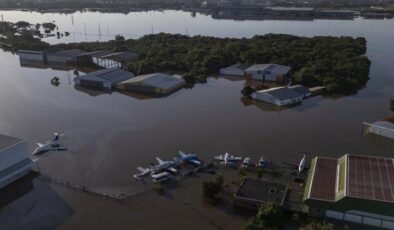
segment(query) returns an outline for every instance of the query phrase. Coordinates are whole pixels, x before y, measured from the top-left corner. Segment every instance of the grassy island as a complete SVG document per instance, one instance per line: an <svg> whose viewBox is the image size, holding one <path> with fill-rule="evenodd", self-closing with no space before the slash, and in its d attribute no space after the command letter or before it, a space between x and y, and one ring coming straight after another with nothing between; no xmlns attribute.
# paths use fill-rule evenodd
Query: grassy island
<svg viewBox="0 0 394 230"><path fill-rule="evenodd" d="M354 92L363 86L368 80L370 61L365 55L366 51L366 40L362 38L340 37L315 37L311 38L288 35L278 35L270 34L262 36L255 36L249 39L219 38L200 36L191 37L182 35L160 34L148 35L136 40L124 40L120 39L102 43L84 43L61 45L65 48L80 48L86 50L113 49L122 50L126 49L136 52L140 55L140 61L129 64L129 69L136 74L144 74L158 71L182 73L188 83L203 82L209 74L217 74L219 69L237 62L252 64L259 63L274 63L288 65L293 68L293 81L308 86L322 85L327 87L327 92L346 94Z"/></svg>
<svg viewBox="0 0 394 230"><path fill-rule="evenodd" d="M129 70L136 74L145 74L155 72L169 72L182 74L189 85L199 82L205 82L207 76L217 74L219 69L238 62L247 64L264 63L273 63L291 66L293 82L303 84L310 87L319 85L326 87L329 93L350 94L363 87L368 80L370 62L366 55L366 42L365 38L339 37L302 37L278 34L279 35L270 34L239 39L233 38L221 38L202 36L188 36L176 34L162 34L147 35L137 39L125 39L121 36L117 36L115 40L104 42L87 42L56 45L52 47L68 49L77 48L87 51L94 51L104 49L119 51L129 50L139 54L141 60L127 64ZM8 33L7 37L1 37L0 41L14 45L13 49L40 49L50 47L49 45L37 39L32 37L31 33L23 33L19 37ZM0 28L0 32L8 29ZM3 27L8 26L3 23Z"/></svg>

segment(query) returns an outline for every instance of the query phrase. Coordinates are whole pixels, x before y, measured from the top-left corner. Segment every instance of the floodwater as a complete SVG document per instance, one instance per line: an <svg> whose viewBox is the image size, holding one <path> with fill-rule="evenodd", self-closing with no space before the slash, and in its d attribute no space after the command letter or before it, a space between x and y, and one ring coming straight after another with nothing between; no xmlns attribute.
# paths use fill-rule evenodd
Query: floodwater
<svg viewBox="0 0 394 230"><path fill-rule="evenodd" d="M165 98L146 98L114 92L109 94L75 88L73 82L73 71L21 67L18 56L0 51L1 82L0 87L0 127L1 133L22 137L28 140L32 151L36 142L50 139L54 131L65 133L62 141L70 151L50 153L39 157L38 170L51 177L106 190L132 193L145 189L131 178L137 166L147 166L157 155L163 159L172 159L178 150L196 153L204 160L209 160L212 156L229 152L236 155L249 156L256 161L262 155L277 163L287 162L296 164L304 152L310 153L309 158L317 155L337 157L347 153L378 155L394 157L394 143L387 140L363 135L361 122L378 120L390 114L389 100L394 97L394 62L392 58L394 51L394 20L369 20L358 18L354 20L274 21L245 21L217 20L199 13L193 18L190 13L179 11L167 11L137 12L126 14L89 12L69 14L10 11L0 11L5 21L25 20L33 23L55 21L60 30L74 32L67 38L63 38L61 42L105 40L118 33L131 37L137 37L151 32L152 25L154 32L185 33L187 27L190 35L205 35L225 37L250 37L256 34L281 33L308 36L322 35L366 37L368 49L367 54L371 61L370 78L366 86L354 95L337 98L314 97L306 100L299 106L277 111L262 103L241 100L241 91L245 83L243 80L233 80L222 78L209 78L207 84L197 84L193 89L183 89ZM85 35L83 31L86 24L88 33L97 33L99 23L103 34L108 31L112 36ZM60 77L60 86L50 85L50 79L55 76ZM56 38L48 38L48 42L54 43L59 42Z"/></svg>

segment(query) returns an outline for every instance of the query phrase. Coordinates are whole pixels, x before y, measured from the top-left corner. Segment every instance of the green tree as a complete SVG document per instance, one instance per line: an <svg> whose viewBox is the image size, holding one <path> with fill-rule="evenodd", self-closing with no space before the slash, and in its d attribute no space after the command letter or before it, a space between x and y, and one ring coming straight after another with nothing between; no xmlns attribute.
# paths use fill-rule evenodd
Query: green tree
<svg viewBox="0 0 394 230"><path fill-rule="evenodd" d="M300 228L300 230L333 230L334 228L332 224L317 222L318 221L313 221L308 224Z"/></svg>
<svg viewBox="0 0 394 230"><path fill-rule="evenodd" d="M257 229L255 230L270 229L282 229L283 225L283 213L282 208L278 205L274 203L270 203L260 207L256 216L250 219L244 229L247 230L252 230Z"/></svg>

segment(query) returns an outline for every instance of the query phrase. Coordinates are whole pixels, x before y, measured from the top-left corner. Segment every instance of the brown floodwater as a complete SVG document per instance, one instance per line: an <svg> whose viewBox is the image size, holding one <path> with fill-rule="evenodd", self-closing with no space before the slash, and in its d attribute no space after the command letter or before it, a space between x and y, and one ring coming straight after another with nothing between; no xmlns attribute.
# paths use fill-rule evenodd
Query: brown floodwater
<svg viewBox="0 0 394 230"><path fill-rule="evenodd" d="M394 97L394 63L393 58L394 20L356 20L352 21L322 20L311 25L306 22L264 21L264 25L271 23L271 27L265 27L261 34L268 32L283 32L289 27L289 33L308 36L319 35L336 35L365 36L367 40L367 54L371 61L370 78L366 86L354 95L336 98L313 97L304 101L301 105L278 111L262 103L242 100L241 91L245 83L241 80L211 77L206 84L197 84L193 89L183 89L165 98L146 98L131 94L123 94L115 91L110 94L75 87L73 83L73 71L21 67L18 56L0 50L0 129L2 133L26 138L32 151L37 141L45 141L52 138L53 132L66 133L61 142L68 147L70 151L50 153L40 156L36 170L55 178L104 190L131 194L148 188L134 181L132 176L138 166L146 166L153 162L156 156L166 159L172 159L178 150L195 153L205 160L210 160L212 156L228 152L236 155L249 156L256 161L262 155L279 164L283 162L297 164L305 151L311 157L317 155L335 157L348 153L377 155L394 157L394 143L388 140L363 135L361 122L378 120L390 114L389 100ZM213 26L206 29L208 35L221 23L226 25L232 21L210 19ZM71 203L76 202L72 194L62 191L60 195ZM243 21L235 23L245 25L244 29L255 26L256 22ZM226 31L233 37L249 36L249 32L239 35L239 31ZM50 79L55 76L60 78L60 86L51 86ZM188 20L200 20L205 26L207 18L200 16ZM85 198L78 198L83 206ZM175 16L168 12L170 20ZM76 213L82 207L74 207Z"/></svg>

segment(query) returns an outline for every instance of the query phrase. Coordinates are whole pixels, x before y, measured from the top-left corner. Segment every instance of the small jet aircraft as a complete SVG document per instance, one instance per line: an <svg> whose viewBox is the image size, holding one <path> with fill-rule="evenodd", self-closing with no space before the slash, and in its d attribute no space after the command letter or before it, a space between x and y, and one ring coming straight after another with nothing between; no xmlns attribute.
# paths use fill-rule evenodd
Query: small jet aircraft
<svg viewBox="0 0 394 230"><path fill-rule="evenodd" d="M33 151L32 155L37 155L45 153L49 151L63 151L67 150L67 148L62 146L59 146L61 145L57 143L61 135L62 136L64 135L62 134L54 133L55 137L50 141L44 144L40 143L36 143L38 147Z"/></svg>
<svg viewBox="0 0 394 230"><path fill-rule="evenodd" d="M306 156L304 153L303 157L300 162L298 168L298 174L300 174L304 171L306 162Z"/></svg>
<svg viewBox="0 0 394 230"><path fill-rule="evenodd" d="M147 168L137 167L137 168L140 172L141 173L134 174L134 178L139 179L137 180L141 180L144 177L148 175L153 173L155 171L151 168Z"/></svg>
<svg viewBox="0 0 394 230"><path fill-rule="evenodd" d="M236 162L242 161L242 157L234 157L232 154L231 156L227 153L225 153L224 157L223 155L215 156L214 159L215 160L219 161L221 164L228 165L232 165Z"/></svg>
<svg viewBox="0 0 394 230"><path fill-rule="evenodd" d="M184 162L190 163L196 165L200 165L201 163L198 159L197 155L195 154L187 154L181 151L178 151L179 159Z"/></svg>
<svg viewBox="0 0 394 230"><path fill-rule="evenodd" d="M175 162L173 161L164 161L158 157L156 157L156 159L158 162L158 164L156 165L154 165L150 168L154 171L167 170L171 172L176 173L177 171L178 170L173 167L175 164Z"/></svg>

